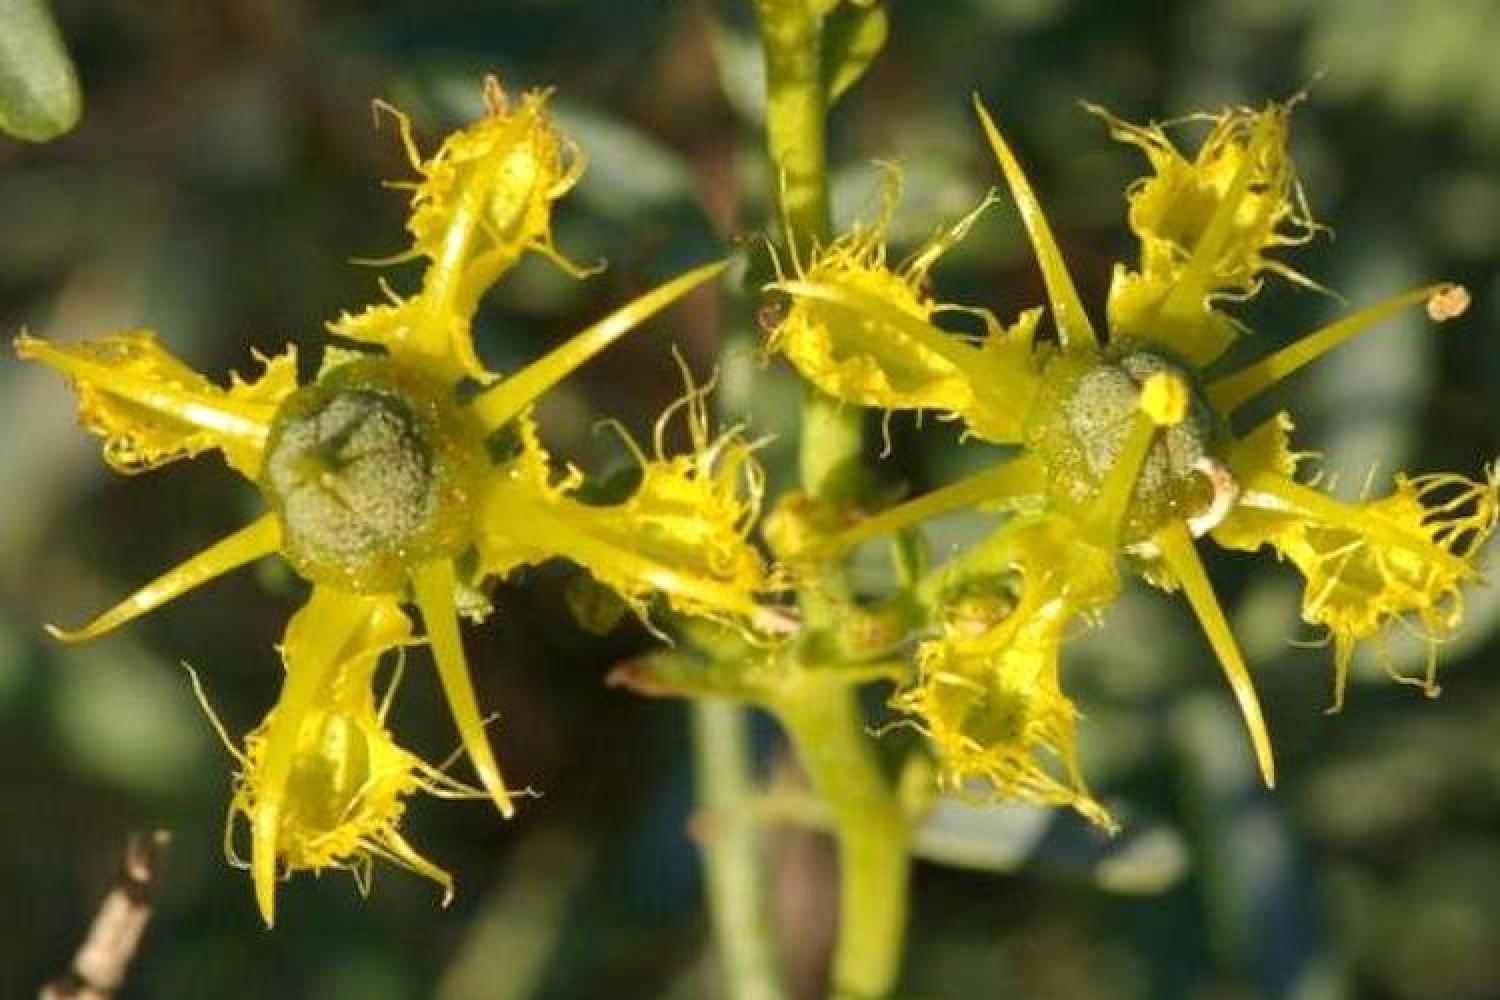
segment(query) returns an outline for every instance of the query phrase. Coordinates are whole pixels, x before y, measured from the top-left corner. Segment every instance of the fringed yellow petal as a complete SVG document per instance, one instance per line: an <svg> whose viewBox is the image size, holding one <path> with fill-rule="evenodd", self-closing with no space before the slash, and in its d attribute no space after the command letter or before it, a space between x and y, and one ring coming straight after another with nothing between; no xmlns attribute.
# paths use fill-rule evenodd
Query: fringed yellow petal
<svg viewBox="0 0 1500 1000"><path fill-rule="evenodd" d="M1064 348L1098 348L1099 340L1088 317L1041 206L1021 166L994 123L979 97L975 93L973 103L988 141L1006 179L1025 226L1044 278L1060 341Z"/></svg>
<svg viewBox="0 0 1500 1000"><path fill-rule="evenodd" d="M413 238L412 250L431 260L435 267L472 268L475 273L454 276L458 280L491 282L525 250L538 250L555 257L551 234L551 206L580 180L586 163L578 147L555 130L547 112L548 90L529 91L513 103L494 76L484 81L485 116L467 128L449 135L431 157L423 159L414 147L406 118L390 106L381 106L397 119L412 165L420 178L413 191L408 228Z"/></svg>
<svg viewBox="0 0 1500 1000"><path fill-rule="evenodd" d="M943 254L963 239L981 212L994 201L993 194L951 228L936 235L903 265L890 263L885 239L899 191L899 172L888 169L881 212L871 221L859 223L828 245L815 247L805 265L794 259L795 272L766 287L787 297L787 307L770 331L766 350L783 354L802 375L829 396L856 404L887 409L929 409L963 418L973 432L992 440L1015 440L1035 371L1029 353L1037 314L1025 313L1009 331L986 311L937 302L929 288L929 270ZM933 323L942 312L963 312L980 319L985 324L987 354Z"/></svg>
<svg viewBox="0 0 1500 1000"><path fill-rule="evenodd" d="M261 725L247 736L245 752L234 751L241 764L229 813L231 829L238 816L249 818L252 832L252 867L259 905L268 925L274 920L275 879L298 871L340 868L353 872L362 892L367 888L372 857L389 859L441 885L445 904L452 894L452 877L417 853L398 831L408 797L417 790L452 798L483 795L460 785L398 745L385 727L384 712L391 690L377 703L374 675L383 656L410 643L410 622L394 600L349 597L317 587L289 627L282 651L286 672L281 697Z"/></svg>
<svg viewBox="0 0 1500 1000"><path fill-rule="evenodd" d="M472 404L475 413L487 428L497 431L563 378L624 335L701 285L719 276L728 265L722 261L701 266L683 274L646 293L578 334L565 343L516 373L502 380L476 398Z"/></svg>
<svg viewBox="0 0 1500 1000"><path fill-rule="evenodd" d="M469 127L449 135L434 155L424 158L416 148L407 116L386 104L375 105L396 119L411 165L421 179L412 186L410 230L412 249L396 259L422 257L430 261L419 292L411 298L341 318L330 326L334 333L383 345L393 353L458 374L482 379L487 375L473 349L471 320L482 294L528 250L538 251L577 275L585 272L564 260L551 241L551 204L573 187L583 172L583 158L574 146L555 131L546 113L547 91L528 92L514 105L492 76L485 81L486 115Z"/></svg>
<svg viewBox="0 0 1500 1000"><path fill-rule="evenodd" d="M1039 377L1031 346L1041 311L1027 310L1009 329L986 312L928 302L925 317L895 307L889 299L849 282L783 281L769 287L789 295L794 303L767 343L768 350L782 352L804 377L830 396L857 404L890 410L927 408L963 420L969 432L997 444L1017 441ZM983 319L987 333L978 347L968 345L951 333L929 323L933 313L943 311L964 311Z"/></svg>
<svg viewBox="0 0 1500 1000"><path fill-rule="evenodd" d="M1184 524L1175 523L1163 528L1153 539L1167 568L1181 587L1211 644L1234 694L1245 721L1262 778L1268 789L1275 786L1274 759L1263 715L1254 686L1229 624L1219 604L1187 528Z"/></svg>
<svg viewBox="0 0 1500 1000"><path fill-rule="evenodd" d="M274 515L265 515L142 587L128 598L83 627L75 630L67 630L48 625L48 631L53 637L66 642L79 642L94 639L148 612L217 577L275 552L281 541L280 527Z"/></svg>
<svg viewBox="0 0 1500 1000"><path fill-rule="evenodd" d="M1311 282L1266 255L1274 249L1308 242L1319 228L1309 212L1287 149L1287 122L1292 104L1272 103L1259 111L1242 107L1211 118L1212 128L1193 160L1181 155L1161 125L1135 126L1091 105L1088 109L1106 120L1114 137L1140 148L1151 163L1152 174L1130 187L1130 225L1140 239L1140 268L1135 271L1118 268L1110 297L1110 328L1116 333L1160 343L1200 368L1219 358L1233 338L1237 327L1213 306L1221 298L1240 300L1256 293L1265 270L1305 284Z"/></svg>
<svg viewBox="0 0 1500 1000"><path fill-rule="evenodd" d="M293 348L273 359L260 359L266 370L259 379L247 382L235 376L229 389L218 388L162 348L151 331L135 330L69 344L52 343L23 333L15 339L15 350L22 359L39 361L72 378L78 395L80 423L104 439L104 459L119 472L134 474L218 447L232 467L253 480L257 474L266 434L277 404L296 388L296 366Z"/></svg>
<svg viewBox="0 0 1500 1000"><path fill-rule="evenodd" d="M518 566L561 556L577 563L632 604L644 616L650 596L660 593L682 614L759 616L756 596L777 585L749 536L760 507L764 479L751 444L734 428L710 439L703 390L689 385L688 395L658 420L654 456L649 459L632 446L640 462L641 481L629 498L618 504L591 507L565 495L574 484L548 488L531 472L496 476L481 516L480 565L484 575L501 575ZM668 423L677 412L685 415L692 447L686 454L668 455L664 440Z"/></svg>
<svg viewBox="0 0 1500 1000"><path fill-rule="evenodd" d="M1212 119L1212 129L1192 161L1182 156L1160 125L1138 126L1123 122L1097 106L1088 108L1107 122L1113 137L1143 150L1154 172L1129 189L1130 225L1142 243L1139 270L1117 268L1109 304L1112 333L1162 345L1201 369L1222 355L1237 331L1234 323L1213 307L1217 299L1246 299L1258 290L1262 273L1269 270L1306 285L1308 281L1265 255L1275 248L1305 243L1319 230L1306 208L1286 146L1289 105L1270 104L1264 110L1237 109Z"/></svg>
<svg viewBox="0 0 1500 1000"><path fill-rule="evenodd" d="M946 625L940 637L922 643L917 652L918 680L895 698L892 705L915 716L915 725L931 739L938 758L941 784L957 794L1069 806L1107 831L1117 829L1113 820L1088 792L1075 754L1077 710L1059 687L1059 654L1063 639L1076 618L1111 598L1115 589L1111 555L1080 544L1066 519L1044 516L1018 519L951 571L952 591L968 593L985 581L1015 595L1010 601L984 601L985 615L974 614L975 601L956 597L945 606ZM977 562L988 562L991 577L976 576Z"/></svg>
<svg viewBox="0 0 1500 1000"><path fill-rule="evenodd" d="M1394 493L1379 499L1352 504L1336 501L1273 470L1246 476L1241 508L1214 536L1221 544L1251 550L1268 544L1297 566L1307 581L1301 613L1305 622L1327 629L1334 645L1335 679L1332 711L1341 707L1355 644L1376 636L1396 619L1414 623L1432 647L1424 677L1409 680L1436 694L1436 648L1462 623L1463 584L1477 582L1476 552L1494 528L1497 511L1496 485L1449 474L1396 478Z"/></svg>
<svg viewBox="0 0 1500 1000"><path fill-rule="evenodd" d="M1291 344L1209 385L1206 394L1211 404L1222 414L1229 414L1301 368L1349 340L1405 309L1421 303L1452 302L1463 287L1443 282L1407 291L1365 308L1299 338ZM1447 320L1463 313L1446 307L1431 314Z"/></svg>
<svg viewBox="0 0 1500 1000"><path fill-rule="evenodd" d="M1186 244L1189 253L1163 306L1164 312L1191 311L1212 291L1227 289L1250 290L1259 269L1259 255L1276 238L1275 223L1292 209L1288 195L1295 178L1285 151L1287 130L1285 109L1272 105L1260 114L1251 113L1241 125L1232 114L1225 121L1228 125L1206 142L1199 159L1207 164L1202 174L1228 176L1228 183L1213 192L1218 198L1206 216L1176 220L1191 234L1195 224L1203 223L1195 241ZM1254 193L1266 207L1245 206L1245 200ZM1185 206L1179 194L1170 208L1180 212ZM1248 128L1249 134L1242 142L1233 137L1236 131ZM1137 191L1137 197L1150 197L1147 191ZM1153 213L1144 208L1139 215L1147 217ZM1150 233L1150 227L1141 221L1140 227ZM1248 227L1244 216L1254 220Z"/></svg>
<svg viewBox="0 0 1500 1000"><path fill-rule="evenodd" d="M469 674L459 629L455 593L457 581L453 564L447 560L436 560L416 568L412 576L414 596L421 613L441 683L462 742L481 782L503 817L510 818L514 813L514 806L492 752Z"/></svg>
<svg viewBox="0 0 1500 1000"><path fill-rule="evenodd" d="M1426 512L1422 505L1394 504L1382 514L1381 500L1353 506L1336 500L1309 486L1263 471L1246 474L1235 470L1244 490L1242 504L1275 512L1290 512L1303 522L1332 527L1358 524L1358 533L1364 543L1391 548L1411 550L1456 580L1477 579L1478 574L1467 555L1457 554L1432 539L1419 513ZM1412 480L1397 476L1398 494L1405 491L1405 486L1436 479L1470 484L1476 498L1483 500L1489 486L1454 476L1422 477ZM1350 520L1359 510L1366 510L1377 515ZM1481 509L1487 511L1490 503L1486 500Z"/></svg>
<svg viewBox="0 0 1500 1000"><path fill-rule="evenodd" d="M959 412L967 406L970 392L964 370L972 365L976 349L929 323L937 304L929 299L924 302L891 271L834 271L816 257L809 279L776 282L768 288L788 296L792 303L767 342L767 351L782 353L803 375L828 394L860 405L894 409L937 409ZM881 290L877 278L895 281L900 297Z"/></svg>

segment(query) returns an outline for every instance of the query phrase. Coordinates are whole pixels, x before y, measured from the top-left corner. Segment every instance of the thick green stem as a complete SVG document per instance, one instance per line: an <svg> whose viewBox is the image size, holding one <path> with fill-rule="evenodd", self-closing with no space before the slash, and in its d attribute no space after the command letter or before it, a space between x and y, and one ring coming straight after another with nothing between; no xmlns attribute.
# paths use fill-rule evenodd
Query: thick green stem
<svg viewBox="0 0 1500 1000"><path fill-rule="evenodd" d="M828 105L822 66L822 17L817 0L754 0L762 36L766 75L768 152L787 246L804 262L817 244L827 242L830 232L824 125ZM805 488L816 498L848 503L862 482L860 463L862 418L858 408L843 404L810 388L803 409L801 476Z"/></svg>
<svg viewBox="0 0 1500 1000"><path fill-rule="evenodd" d="M834 995L842 1000L871 1000L892 995L899 971L906 919L910 826L894 789L882 771L866 730L856 691L845 678L808 668L789 684L773 705L814 785L830 810L840 858L840 925L834 967ZM761 29L766 68L768 149L788 245L802 261L830 236L824 126L828 102L822 62L823 15L834 5L827 0L754 0ZM841 508L857 500L863 488L861 411L809 389L802 411L800 471L804 487L813 498ZM809 629L835 625L841 616L838 581L828 580L807 588L800 597L804 623Z"/></svg>
<svg viewBox="0 0 1500 1000"><path fill-rule="evenodd" d="M908 902L910 824L878 761L866 732L856 692L841 677L811 670L779 696L774 709L789 733L800 759L831 816L839 848L840 880L840 924L831 995L841 1000L874 1000L892 995L900 968Z"/></svg>
<svg viewBox="0 0 1500 1000"><path fill-rule="evenodd" d="M813 0L754 0L762 36L766 74L767 136L770 160L778 175L772 179L780 193L782 217L795 232L786 234L789 241L795 238L801 251L814 241L826 240L830 226L827 191L824 131L827 97L822 78L821 18Z"/></svg>
<svg viewBox="0 0 1500 1000"><path fill-rule="evenodd" d="M728 700L703 698L692 701L697 796L702 824L700 835L709 906L726 1000L781 1000L785 995L777 971L779 964L770 925L764 860L754 813L755 783L749 747L749 722L746 710Z"/></svg>

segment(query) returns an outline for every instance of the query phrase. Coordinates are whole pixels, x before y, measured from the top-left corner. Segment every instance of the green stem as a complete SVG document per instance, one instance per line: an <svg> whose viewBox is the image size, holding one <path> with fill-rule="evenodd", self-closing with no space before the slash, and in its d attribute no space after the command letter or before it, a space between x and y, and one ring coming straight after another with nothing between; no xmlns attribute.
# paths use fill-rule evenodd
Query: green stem
<svg viewBox="0 0 1500 1000"><path fill-rule="evenodd" d="M781 1000L786 996L776 971L779 964L770 926L765 867L754 811L755 784L749 750L748 711L725 699L701 698L692 701L697 798L703 823L700 841L704 864L709 906L726 1000Z"/></svg>
<svg viewBox="0 0 1500 1000"><path fill-rule="evenodd" d="M910 824L878 761L865 729L856 691L837 676L810 670L786 689L774 707L816 789L830 812L839 848L840 878L840 923L831 994L839 1000L874 1000L892 995L899 972L907 912L909 874Z"/></svg>
<svg viewBox="0 0 1500 1000"><path fill-rule="evenodd" d="M834 967L834 996L848 1000L872 1000L892 995L899 970L906 920L909 862L910 824L867 736L856 689L842 677L804 669L787 685L773 707L832 818L840 861L840 923ZM822 66L823 16L833 5L826 0L754 0L762 36L766 73L768 150L788 244L802 261L830 235L824 128L828 101ZM800 471L804 487L814 499L840 508L858 500L863 488L861 411L810 389L802 408ZM841 617L842 580L819 580L800 594L804 623L809 630L836 625Z"/></svg>
<svg viewBox="0 0 1500 1000"><path fill-rule="evenodd" d="M827 97L822 78L821 16L814 8L813 0L754 0L762 35L767 87L767 138L771 162L778 175L772 179L781 196L780 205L783 218L795 233L801 250L828 237L830 225L827 191L824 131Z"/></svg>
<svg viewBox="0 0 1500 1000"><path fill-rule="evenodd" d="M843 680L809 670L792 683L774 707L818 793L827 802L839 850L840 918L834 973L834 996L861 999L889 996L895 987L906 926L910 825L867 737L856 691ZM766 64L766 136L787 241L801 259L829 238L828 182L823 132L829 97L823 81L822 16L831 5L824 0L755 0ZM814 499L844 507L857 500L865 482L861 463L863 423L860 410L810 389L802 404L801 484ZM801 594L804 624L810 629L834 625L840 616L837 581L821 581Z"/></svg>
<svg viewBox="0 0 1500 1000"><path fill-rule="evenodd" d="M817 244L828 242L831 226L826 175L825 126L827 99L822 67L822 18L817 0L754 0L762 36L766 75L768 152L786 243L803 262ZM863 421L860 410L809 388L803 407L801 477L805 488L814 497L847 504L863 482L859 465Z"/></svg>

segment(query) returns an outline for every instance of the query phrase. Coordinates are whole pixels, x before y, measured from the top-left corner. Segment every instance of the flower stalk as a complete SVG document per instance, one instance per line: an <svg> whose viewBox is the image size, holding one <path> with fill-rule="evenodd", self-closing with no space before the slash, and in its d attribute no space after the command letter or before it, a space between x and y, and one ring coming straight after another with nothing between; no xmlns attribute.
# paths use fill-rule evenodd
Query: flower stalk
<svg viewBox="0 0 1500 1000"><path fill-rule="evenodd" d="M789 736L816 790L830 810L840 863L840 917L831 993L839 997L878 998L892 994L898 973L905 929L909 872L910 824L893 787L882 770L867 732L852 677L811 668L799 671L770 706ZM824 123L830 98L823 73L823 27L832 4L818 0L755 0L765 56L768 154L775 181L787 249L798 259L828 240L830 233ZM862 490L862 415L858 409L809 387L801 412L800 472L804 490L814 503L837 510L851 506ZM842 582L824 577L798 594L805 628L811 630L832 626L839 615Z"/></svg>
<svg viewBox="0 0 1500 1000"><path fill-rule="evenodd" d="M697 831L703 857L707 896L724 995L729 1000L783 1000L786 994L780 982L777 950L770 920L770 904L758 818L754 811L755 784L747 708L725 698L699 698L692 701L691 711L699 823Z"/></svg>

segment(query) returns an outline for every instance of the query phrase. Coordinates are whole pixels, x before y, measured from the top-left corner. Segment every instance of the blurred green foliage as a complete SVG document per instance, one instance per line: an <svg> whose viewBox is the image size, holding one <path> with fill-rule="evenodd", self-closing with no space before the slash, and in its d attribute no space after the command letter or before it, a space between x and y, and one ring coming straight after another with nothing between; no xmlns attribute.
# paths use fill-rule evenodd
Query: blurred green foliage
<svg viewBox="0 0 1500 1000"><path fill-rule="evenodd" d="M75 72L57 29L46 0L0 0L0 131L27 141L44 141L56 138L73 127L81 114L81 99Z"/></svg>
<svg viewBox="0 0 1500 1000"><path fill-rule="evenodd" d="M129 482L107 475L52 375L0 364L0 737L0 894L11 917L0 940L0 996L25 996L65 966L132 829L162 824L176 831L164 899L125 997L709 997L713 988L693 844L684 710L604 687L608 667L652 644L633 623L594 637L574 627L564 606L572 574L544 567L496 594L501 614L469 645L484 703L503 712L494 734L509 771L545 794L502 827L482 805L419 806L410 833L459 877L460 897L446 911L418 879L380 870L367 903L341 875L290 884L275 933L260 930L246 880L218 854L230 764L194 704L179 660L197 667L232 731L243 732L275 696L278 668L272 646L300 585L274 565L242 574L87 649L47 643L40 622L73 622L242 521L249 498L206 460ZM604 308L718 249L757 244L766 222L753 33L733 2L526 0L130 2L59 3L91 112L74 134L43 148L0 139L0 326L66 338L149 324L204 371L247 366L248 350L316 340L322 321L374 294L375 273L346 263L398 247L403 202L377 183L405 172L393 134L372 129L368 100L381 95L410 110L427 140L477 110L479 75L494 70L511 86L556 85L562 122L588 152L592 168L558 214L558 244L576 259L609 258L609 271L583 284L525 266L486 310L480 345L495 367L512 368ZM1445 653L1445 696L1429 703L1364 662L1345 713L1330 718L1328 650L1304 648L1289 571L1226 555L1213 566L1260 684L1285 778L1275 794L1258 789L1230 699L1187 612L1141 589L1071 647L1066 682L1082 707L1086 772L1129 826L1120 842L1103 842L1068 816L944 805L925 834L917 884L906 997L1475 997L1500 995L1500 774L1497 592L1475 594L1464 634ZM1294 148L1315 213L1339 234L1298 253L1297 267L1356 301L1439 277L1468 283L1477 307L1439 335L1414 320L1374 334L1287 389L1328 472L1356 492L1370 468L1475 472L1500 449L1500 93L1490 68L1500 32L1496 0L1162 0L1130 4L1077 0L895 0L886 48L834 112L835 213L846 219L871 203L877 158L902 162L908 180L892 243L911 245L967 209L997 179L970 118L968 92L982 92L1025 159L1089 301L1098 301L1125 242L1122 189L1141 166L1076 105L1088 98L1138 121L1311 90L1294 119ZM672 344L701 372L754 344L753 301L671 318L604 356L544 402L555 451L603 475L630 462L596 418L613 414L639 435L679 389ZM1007 317L1042 298L1014 212L995 210L939 268L945 297L987 303ZM832 861L818 836L789 830L775 837L780 918L794 975L816 983L827 945ZM786 371L733 365L723 404L778 438L763 451L775 491L790 480L797 385ZM894 420L883 482L920 491L983 460L941 423ZM1261 353L1336 313L1334 301L1278 287L1256 304L1244 355ZM443 712L414 682L399 708L433 760L446 755ZM979 526L960 517L933 526L940 545L974 537ZM764 726L759 741L768 769L785 761L777 735ZM1396 636L1389 656L1409 670L1418 647Z"/></svg>

